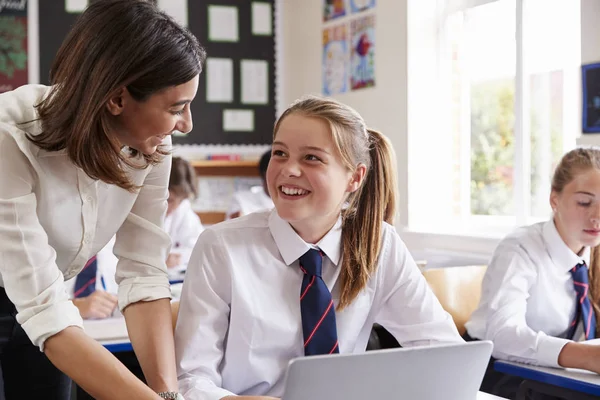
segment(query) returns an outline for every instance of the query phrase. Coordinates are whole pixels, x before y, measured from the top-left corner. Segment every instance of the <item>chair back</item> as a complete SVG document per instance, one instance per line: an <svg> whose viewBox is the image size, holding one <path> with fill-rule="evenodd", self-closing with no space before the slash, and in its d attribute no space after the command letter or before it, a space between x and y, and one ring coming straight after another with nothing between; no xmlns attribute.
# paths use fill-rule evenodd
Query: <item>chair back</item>
<svg viewBox="0 0 600 400"><path fill-rule="evenodd" d="M431 288L439 300L442 306L452 317L460 334L463 335L466 331L464 326L477 307L480 301L482 280L488 266L458 266L424 270L423 274Z"/></svg>

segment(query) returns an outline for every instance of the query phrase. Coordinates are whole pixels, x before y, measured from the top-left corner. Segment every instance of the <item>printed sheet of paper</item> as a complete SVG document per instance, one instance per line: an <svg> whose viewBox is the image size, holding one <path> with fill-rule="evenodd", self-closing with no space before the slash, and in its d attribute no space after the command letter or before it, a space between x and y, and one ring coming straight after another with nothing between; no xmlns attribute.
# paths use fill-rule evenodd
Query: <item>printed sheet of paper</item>
<svg viewBox="0 0 600 400"><path fill-rule="evenodd" d="M157 6L172 17L178 22L184 26L188 27L188 11L187 0L157 0Z"/></svg>
<svg viewBox="0 0 600 400"><path fill-rule="evenodd" d="M206 90L207 102L233 102L233 60L226 58L207 58L206 63Z"/></svg>
<svg viewBox="0 0 600 400"><path fill-rule="evenodd" d="M71 13L81 13L86 8L88 4L88 0L65 0L65 8L66 12Z"/></svg>
<svg viewBox="0 0 600 400"><path fill-rule="evenodd" d="M238 8L234 6L224 6L210 5L208 8L209 41L230 42L236 42L239 40L238 17Z"/></svg>
<svg viewBox="0 0 600 400"><path fill-rule="evenodd" d="M273 23L272 12L271 4L262 2L252 2L252 34L257 35L272 36L272 27Z"/></svg>
<svg viewBox="0 0 600 400"><path fill-rule="evenodd" d="M253 131L254 129L254 113L252 110L230 109L225 109L223 112L223 130L227 132L228 131L238 131L236 132Z"/></svg>
<svg viewBox="0 0 600 400"><path fill-rule="evenodd" d="M241 101L245 104L268 104L269 100L268 67L268 62L263 60L241 60Z"/></svg>

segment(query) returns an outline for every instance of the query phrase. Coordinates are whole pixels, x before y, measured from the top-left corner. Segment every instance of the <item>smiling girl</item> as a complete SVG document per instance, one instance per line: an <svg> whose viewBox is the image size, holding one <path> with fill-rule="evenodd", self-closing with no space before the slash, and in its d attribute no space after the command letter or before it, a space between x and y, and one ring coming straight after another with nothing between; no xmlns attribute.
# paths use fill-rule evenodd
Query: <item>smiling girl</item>
<svg viewBox="0 0 600 400"><path fill-rule="evenodd" d="M392 225L396 201L395 159L389 141L379 132L369 129L356 111L333 100L310 97L295 103L282 114L275 127L272 155L267 172L267 182L276 210L257 213L208 228L200 237L188 266L176 331L176 350L180 388L187 399L216 400L236 395L239 400L264 396L278 397L282 395L285 370L291 359L305 355L364 352L374 323L382 324L404 346L461 341L451 317L441 307Z"/></svg>
<svg viewBox="0 0 600 400"><path fill-rule="evenodd" d="M553 177L550 198L553 216L550 220L518 229L501 241L494 253L484 279L480 305L466 325L468 333L466 339L486 339L494 342L493 358L546 366L586 369L600 374L600 346L592 346L576 341L596 338L598 331L596 314L599 309L600 299L600 160L600 148L577 148L565 154L556 169ZM491 362L481 390L513 399L520 381L494 371Z"/></svg>

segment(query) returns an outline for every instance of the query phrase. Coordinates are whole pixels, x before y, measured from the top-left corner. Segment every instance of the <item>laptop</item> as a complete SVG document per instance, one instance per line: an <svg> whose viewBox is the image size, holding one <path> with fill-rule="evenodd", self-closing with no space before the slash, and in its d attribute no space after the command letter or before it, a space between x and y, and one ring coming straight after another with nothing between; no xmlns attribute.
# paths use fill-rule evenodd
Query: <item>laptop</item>
<svg viewBox="0 0 600 400"><path fill-rule="evenodd" d="M475 400L492 352L493 344L489 341L475 341L471 342L372 351L356 354L314 356L292 359L288 367L282 400L354 400L377 399L412 400Z"/></svg>

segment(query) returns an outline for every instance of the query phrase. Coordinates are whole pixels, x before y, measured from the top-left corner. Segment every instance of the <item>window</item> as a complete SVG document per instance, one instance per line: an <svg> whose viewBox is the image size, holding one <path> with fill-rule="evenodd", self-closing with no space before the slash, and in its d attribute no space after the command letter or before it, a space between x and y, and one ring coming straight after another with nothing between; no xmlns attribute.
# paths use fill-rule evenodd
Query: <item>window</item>
<svg viewBox="0 0 600 400"><path fill-rule="evenodd" d="M574 147L576 134L579 130L578 106L579 102L580 22L579 0L439 0L435 6L415 0L409 4L409 229L431 232L503 235L516 226L547 218L551 214L548 202L551 177L556 164L564 152Z"/></svg>

